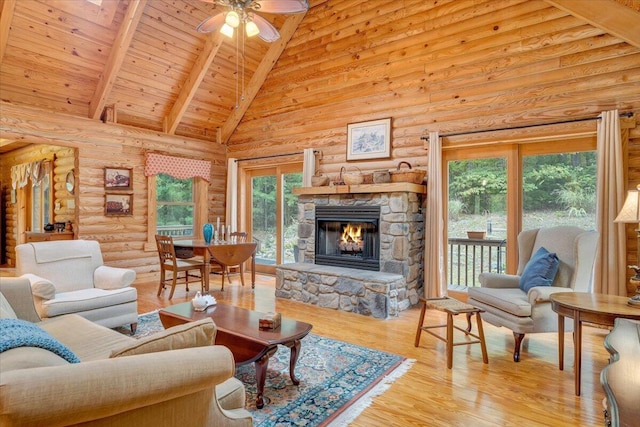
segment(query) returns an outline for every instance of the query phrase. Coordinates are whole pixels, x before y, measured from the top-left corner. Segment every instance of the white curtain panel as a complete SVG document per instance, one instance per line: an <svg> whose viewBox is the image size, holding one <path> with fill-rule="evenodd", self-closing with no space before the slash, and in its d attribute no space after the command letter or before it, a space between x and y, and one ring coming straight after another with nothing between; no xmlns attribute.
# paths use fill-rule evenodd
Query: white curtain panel
<svg viewBox="0 0 640 427"><path fill-rule="evenodd" d="M438 132L429 132L428 167L426 215L425 230L425 245L424 276L425 284L424 288L425 298L441 297L446 295L447 285L445 270L445 240L444 217L444 194L442 178L442 144Z"/></svg>
<svg viewBox="0 0 640 427"><path fill-rule="evenodd" d="M233 158L229 158L227 168L227 177L226 200L226 213L225 220L226 224L230 226L232 231L238 231L238 166L237 159Z"/></svg>
<svg viewBox="0 0 640 427"><path fill-rule="evenodd" d="M626 236L624 223L613 223L623 205L626 192L626 186L624 181L623 160L623 147L618 110L614 110L601 113L597 129L597 192L596 197L597 203L596 220L597 228L600 234L600 249L596 259L594 275L594 292L613 295L626 296Z"/></svg>
<svg viewBox="0 0 640 427"><path fill-rule="evenodd" d="M315 153L315 149L311 148L307 148L303 150L303 178L302 187L311 187L312 185L311 180L315 173L317 168L316 158Z"/></svg>

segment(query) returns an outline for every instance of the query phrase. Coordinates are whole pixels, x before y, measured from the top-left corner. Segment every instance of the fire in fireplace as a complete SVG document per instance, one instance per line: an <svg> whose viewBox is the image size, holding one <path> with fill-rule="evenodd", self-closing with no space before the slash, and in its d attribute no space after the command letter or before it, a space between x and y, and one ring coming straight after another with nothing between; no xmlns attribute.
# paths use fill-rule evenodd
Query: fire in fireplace
<svg viewBox="0 0 640 427"><path fill-rule="evenodd" d="M316 233L315 264L330 265L368 270L379 271L379 258L380 246L378 225L379 227L380 210L379 206L316 206Z"/></svg>

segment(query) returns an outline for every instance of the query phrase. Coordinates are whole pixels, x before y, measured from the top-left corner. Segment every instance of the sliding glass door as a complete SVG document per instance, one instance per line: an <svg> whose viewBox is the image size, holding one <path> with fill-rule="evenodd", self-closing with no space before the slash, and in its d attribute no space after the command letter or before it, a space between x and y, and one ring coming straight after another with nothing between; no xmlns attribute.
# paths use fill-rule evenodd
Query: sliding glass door
<svg viewBox="0 0 640 427"><path fill-rule="evenodd" d="M478 286L477 278L480 272L486 271L515 274L517 266L517 235L522 230L561 225L572 225L587 229L595 228L596 161L595 142L594 137L575 140L513 144L499 144L477 148L451 149L443 151L444 177L447 197L447 270L448 284L453 287Z"/></svg>
<svg viewBox="0 0 640 427"><path fill-rule="evenodd" d="M275 273L275 265L295 262L297 239L298 210L297 203L297 195L293 194L292 189L302 185L302 164L290 164L272 167L249 168L245 169L245 204L247 212L244 216L246 220L251 239L258 244L256 260L256 270L268 273Z"/></svg>

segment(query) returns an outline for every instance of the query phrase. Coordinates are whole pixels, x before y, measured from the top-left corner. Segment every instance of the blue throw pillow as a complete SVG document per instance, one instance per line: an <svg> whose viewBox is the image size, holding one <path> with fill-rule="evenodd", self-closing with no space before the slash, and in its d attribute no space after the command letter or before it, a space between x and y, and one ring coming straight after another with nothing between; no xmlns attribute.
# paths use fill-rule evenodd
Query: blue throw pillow
<svg viewBox="0 0 640 427"><path fill-rule="evenodd" d="M532 287L539 286L551 286L557 273L559 266L559 260L556 254L548 252L544 247L540 247L536 253L531 258L526 265L520 279L519 286L523 291L528 292Z"/></svg>

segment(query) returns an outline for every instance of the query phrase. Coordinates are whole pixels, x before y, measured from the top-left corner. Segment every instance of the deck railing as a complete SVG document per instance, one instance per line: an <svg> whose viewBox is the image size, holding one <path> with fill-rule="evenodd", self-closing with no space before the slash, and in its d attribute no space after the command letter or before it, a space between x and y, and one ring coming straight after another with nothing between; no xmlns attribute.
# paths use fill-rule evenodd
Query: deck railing
<svg viewBox="0 0 640 427"><path fill-rule="evenodd" d="M169 226L157 226L157 234L165 235L170 236L193 236L193 231L194 227L191 225L171 225Z"/></svg>
<svg viewBox="0 0 640 427"><path fill-rule="evenodd" d="M449 238L448 243L448 266L449 284L455 286L479 286L478 275L483 272L489 272L504 273L505 261L506 240L490 239Z"/></svg>

